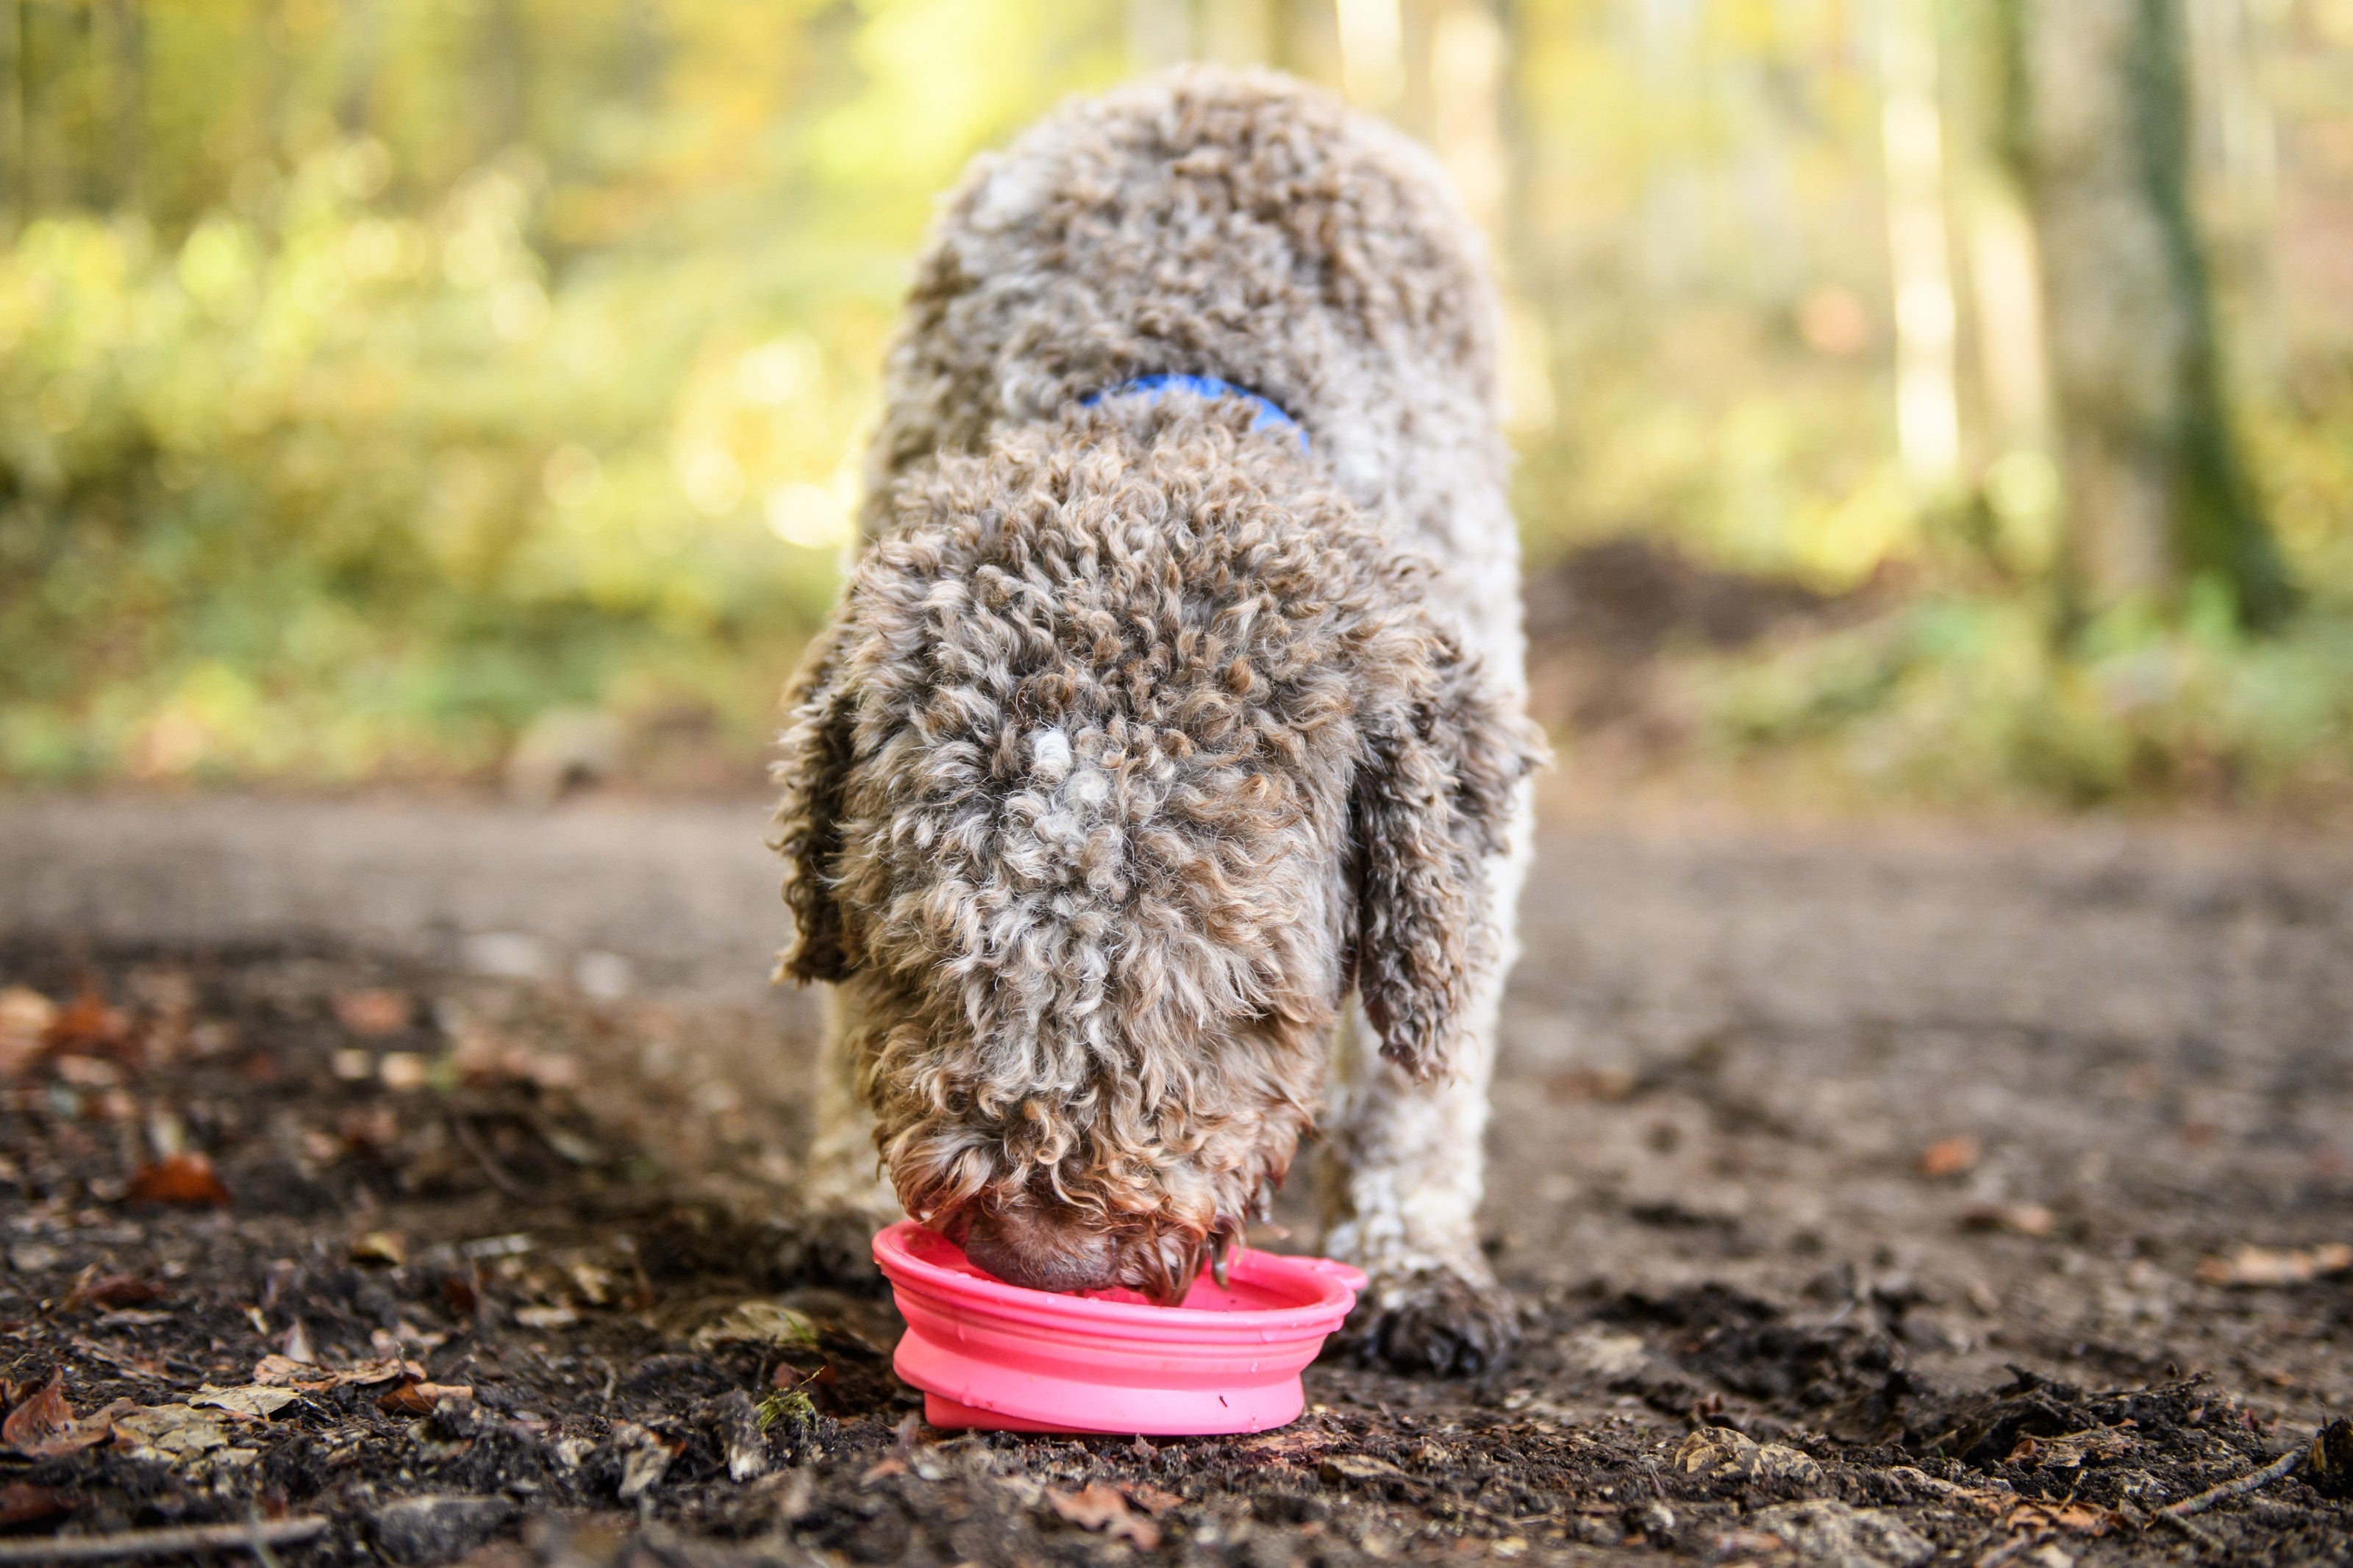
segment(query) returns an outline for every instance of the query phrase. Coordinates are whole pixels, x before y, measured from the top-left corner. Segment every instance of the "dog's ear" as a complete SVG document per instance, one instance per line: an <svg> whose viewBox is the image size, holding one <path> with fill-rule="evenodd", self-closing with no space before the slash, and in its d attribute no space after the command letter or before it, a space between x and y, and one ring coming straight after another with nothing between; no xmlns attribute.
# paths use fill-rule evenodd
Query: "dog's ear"
<svg viewBox="0 0 2353 1568"><path fill-rule="evenodd" d="M786 694L786 723L771 776L782 788L771 846L785 858L784 897L796 924L792 943L781 958L778 974L802 983L843 981L853 969L841 908L833 889L841 842L839 821L853 748L853 705L842 678L845 624L836 624L813 643Z"/></svg>
<svg viewBox="0 0 2353 1568"><path fill-rule="evenodd" d="M1351 826L1357 869L1356 959L1357 990L1384 1056L1418 1079L1443 1074L1451 1067L1471 971L1498 961L1488 862L1506 850L1515 786L1546 755L1541 737L1451 634L1423 623L1396 645L1398 658L1385 661L1398 679L1377 681L1359 719L1364 746L1351 790Z"/></svg>

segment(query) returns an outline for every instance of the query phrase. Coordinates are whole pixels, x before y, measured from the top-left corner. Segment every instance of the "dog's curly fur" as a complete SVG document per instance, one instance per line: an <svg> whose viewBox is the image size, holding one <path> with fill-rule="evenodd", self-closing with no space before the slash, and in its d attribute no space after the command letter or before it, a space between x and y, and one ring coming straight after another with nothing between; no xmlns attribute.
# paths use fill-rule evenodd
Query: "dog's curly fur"
<svg viewBox="0 0 2353 1568"><path fill-rule="evenodd" d="M1353 985L1380 1056L1343 1051L1332 1144L1340 1156L1328 1244L1375 1273L1364 1335L1394 1359L1441 1366L1478 1361L1508 1337L1510 1320L1471 1233L1484 1089L1525 831L1524 775L1540 751L1524 721L1514 550L1495 416L1493 304L1472 236L1424 156L1395 134L1282 78L1194 69L1067 109L976 170L948 207L913 288L873 455L861 564L790 692L777 836L797 933L783 972L837 988L817 1174L831 1201L884 1210L855 1173L860 1140L881 1152L897 1202L1005 1277L1054 1289L1121 1283L1173 1300L1284 1173L1321 1101L1333 1039ZM1132 377L1162 371L1211 374L1261 393L1294 415L1308 441L1238 399L1115 395Z"/></svg>

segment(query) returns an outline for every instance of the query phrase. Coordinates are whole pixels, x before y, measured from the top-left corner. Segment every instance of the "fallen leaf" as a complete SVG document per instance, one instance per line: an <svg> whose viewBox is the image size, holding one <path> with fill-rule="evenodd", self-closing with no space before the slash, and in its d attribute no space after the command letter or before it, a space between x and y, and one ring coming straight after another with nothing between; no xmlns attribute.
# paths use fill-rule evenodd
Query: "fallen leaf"
<svg viewBox="0 0 2353 1568"><path fill-rule="evenodd" d="M398 1092L406 1092L424 1089L429 1080L430 1066L426 1058L415 1052L395 1051L385 1053L377 1063L378 1079L386 1089Z"/></svg>
<svg viewBox="0 0 2353 1568"><path fill-rule="evenodd" d="M74 1088L101 1089L120 1087L125 1081L122 1070L116 1063L95 1057L74 1054L58 1054L52 1057L51 1065L58 1080Z"/></svg>
<svg viewBox="0 0 2353 1568"><path fill-rule="evenodd" d="M1352 1454L1324 1456L1319 1465L1319 1473L1325 1481L1336 1484L1345 1481L1366 1481L1404 1478L1406 1473L1394 1464L1370 1456Z"/></svg>
<svg viewBox="0 0 2353 1568"><path fill-rule="evenodd" d="M2105 1536L2126 1521L2118 1511L2082 1501L2052 1503L2021 1500L2005 1514L2002 1523L2010 1531L2061 1531L2092 1537Z"/></svg>
<svg viewBox="0 0 2353 1568"><path fill-rule="evenodd" d="M0 1528L36 1522L69 1511L74 1505L67 1495L52 1488L30 1483L17 1482L0 1487Z"/></svg>
<svg viewBox="0 0 2353 1568"><path fill-rule="evenodd" d="M1927 1146L1919 1156L1918 1168L1924 1177L1937 1179L1965 1173L1978 1163L1981 1152L1979 1142L1974 1136L1960 1134L1940 1140Z"/></svg>
<svg viewBox="0 0 2353 1568"><path fill-rule="evenodd" d="M102 1328L148 1327L172 1321L174 1314L167 1310L150 1310L134 1309L106 1312L95 1320L95 1326Z"/></svg>
<svg viewBox="0 0 2353 1568"><path fill-rule="evenodd" d="M43 1033L44 1045L52 1052L79 1054L109 1050L122 1045L127 1036L127 1021L121 1012L109 1006L96 991L85 991L70 1005L56 1013Z"/></svg>
<svg viewBox="0 0 2353 1568"><path fill-rule="evenodd" d="M366 1386L405 1377L418 1382L424 1381L423 1368L417 1363L397 1357L386 1357L361 1362L338 1371L334 1374L338 1384Z"/></svg>
<svg viewBox="0 0 2353 1568"><path fill-rule="evenodd" d="M2009 1464L2040 1468L2078 1468L2087 1461L2096 1462L2128 1455L2141 1445L2136 1433L2137 1422L2129 1418L2113 1426L2092 1428L2052 1436L2023 1436L2002 1462Z"/></svg>
<svg viewBox="0 0 2353 1568"><path fill-rule="evenodd" d="M472 1400L474 1392L472 1385L446 1385L422 1381L405 1381L381 1395L377 1402L379 1409L387 1413L422 1415L432 1414L444 1400L455 1402Z"/></svg>
<svg viewBox="0 0 2353 1568"><path fill-rule="evenodd" d="M55 1005L41 993L21 985L0 989L0 1082L15 1079L35 1064L46 1049L46 1037L58 1013Z"/></svg>
<svg viewBox="0 0 2353 1568"><path fill-rule="evenodd" d="M1977 1205L1964 1211L1959 1219L1965 1229L1989 1231L2004 1229L2021 1235L2037 1237L2048 1236L2056 1228L2057 1217L2052 1210L2042 1205L2029 1203Z"/></svg>
<svg viewBox="0 0 2353 1568"><path fill-rule="evenodd" d="M106 1441L110 1432L106 1421L94 1419L86 1422L77 1418L62 1394L61 1373L53 1373L48 1382L22 1400L0 1426L0 1442L30 1458L53 1458L76 1452Z"/></svg>
<svg viewBox="0 0 2353 1568"><path fill-rule="evenodd" d="M2322 1277L2353 1269L2353 1244L2331 1243L2303 1248L2272 1248L2244 1244L2230 1258L2211 1257L2200 1261L2195 1270L2195 1277L2203 1283L2245 1287L2282 1286L2306 1283Z"/></svg>
<svg viewBox="0 0 2353 1568"><path fill-rule="evenodd" d="M265 1420L301 1396L291 1388L258 1384L225 1388L207 1384L185 1402L191 1406L218 1408L239 1419Z"/></svg>
<svg viewBox="0 0 2353 1568"><path fill-rule="evenodd" d="M132 1307L163 1299L170 1294L167 1288L132 1275L118 1274L87 1279L79 1282L59 1305L58 1311L69 1310L80 1305L90 1304L110 1310Z"/></svg>
<svg viewBox="0 0 2353 1568"><path fill-rule="evenodd" d="M1042 1495L1054 1512L1068 1521L1087 1530L1103 1531L1114 1539L1124 1538L1146 1552L1157 1549L1162 1535L1154 1521L1133 1513L1121 1491L1101 1482L1090 1482L1076 1494L1049 1486Z"/></svg>
<svg viewBox="0 0 2353 1568"><path fill-rule="evenodd" d="M207 1156L193 1151L185 1151L141 1166L132 1173L126 1196L133 1203L227 1206L233 1199Z"/></svg>
<svg viewBox="0 0 2353 1568"><path fill-rule="evenodd" d="M315 1390L333 1387L338 1380L333 1373L312 1363L298 1362L281 1354L271 1352L260 1358L253 1368L252 1382L266 1386Z"/></svg>
<svg viewBox="0 0 2353 1568"><path fill-rule="evenodd" d="M228 1445L228 1435L220 1421L183 1405L132 1408L111 1419L111 1431L119 1448L129 1458L184 1464Z"/></svg>
<svg viewBox="0 0 2353 1568"><path fill-rule="evenodd" d="M1303 1430L1276 1433L1245 1440L1237 1446L1249 1452L1270 1457L1281 1462L1288 1463L1315 1457L1330 1445L1331 1439L1321 1433Z"/></svg>
<svg viewBox="0 0 2353 1568"><path fill-rule="evenodd" d="M1123 1489L1129 1500L1156 1517L1180 1505L1184 1500L1177 1494L1148 1483L1134 1483Z"/></svg>
<svg viewBox="0 0 2353 1568"><path fill-rule="evenodd" d="M814 1322L803 1313L772 1301L755 1299L743 1301L720 1319L696 1331L691 1341L696 1349L708 1350L725 1343L760 1343L791 1347L816 1347L819 1333Z"/></svg>
<svg viewBox="0 0 2353 1568"><path fill-rule="evenodd" d="M398 1232L378 1230L364 1234L353 1243L350 1254L353 1261L380 1263L396 1267L406 1262L407 1254L406 1239Z"/></svg>
<svg viewBox="0 0 2353 1568"><path fill-rule="evenodd" d="M331 1000L337 1021L353 1033L368 1037L379 1037L398 1033L408 1026L414 1013L410 998L400 992L387 989L367 989L336 993Z"/></svg>
<svg viewBox="0 0 2353 1568"><path fill-rule="evenodd" d="M385 1392L377 1400L378 1408L387 1414L424 1415L432 1414L435 1407L433 1401L419 1392L425 1385L420 1383L405 1382Z"/></svg>

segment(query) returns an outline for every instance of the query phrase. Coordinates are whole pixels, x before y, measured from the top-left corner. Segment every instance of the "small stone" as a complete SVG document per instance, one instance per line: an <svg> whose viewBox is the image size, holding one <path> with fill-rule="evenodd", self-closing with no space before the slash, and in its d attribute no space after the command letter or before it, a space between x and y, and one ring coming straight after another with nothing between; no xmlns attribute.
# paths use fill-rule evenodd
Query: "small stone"
<svg viewBox="0 0 2353 1568"><path fill-rule="evenodd" d="M1807 1568L1917 1568L1936 1555L1936 1548L1885 1510L1856 1509L1831 1499L1781 1504L1749 1513L1744 1520L1745 1528L1778 1536Z"/></svg>
<svg viewBox="0 0 2353 1568"><path fill-rule="evenodd" d="M505 1524L515 1514L515 1505L504 1498L448 1494L427 1494L390 1502L377 1509L371 1517L376 1543L385 1555L399 1563L420 1564L447 1562Z"/></svg>

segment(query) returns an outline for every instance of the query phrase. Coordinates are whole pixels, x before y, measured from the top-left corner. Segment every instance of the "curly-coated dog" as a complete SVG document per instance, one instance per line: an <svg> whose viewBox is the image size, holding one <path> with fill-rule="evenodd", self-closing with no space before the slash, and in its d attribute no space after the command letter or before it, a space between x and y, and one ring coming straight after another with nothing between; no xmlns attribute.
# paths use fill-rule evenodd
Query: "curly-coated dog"
<svg viewBox="0 0 2353 1568"><path fill-rule="evenodd" d="M1516 550L1497 410L1496 307L1477 239L1426 153L1326 95L1275 75L1185 69L1060 111L973 172L947 205L914 282L871 460L862 561L789 692L777 836L797 933L782 972L835 986L811 1183L817 1198L863 1233L905 1208L1005 1279L1060 1291L1122 1284L1171 1300L1224 1257L1320 1118L1329 1158L1325 1249L1371 1275L1355 1340L1399 1365L1476 1367L1510 1342L1513 1315L1477 1245L1484 1103L1529 833L1527 774L1542 748L1525 721Z"/></svg>

